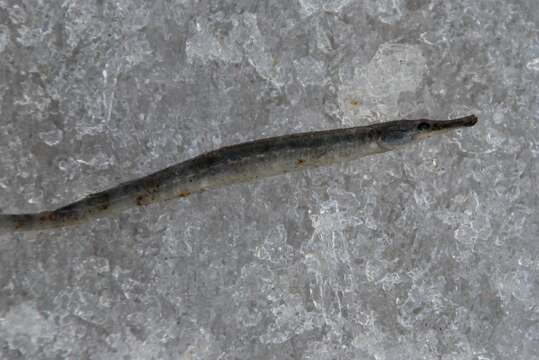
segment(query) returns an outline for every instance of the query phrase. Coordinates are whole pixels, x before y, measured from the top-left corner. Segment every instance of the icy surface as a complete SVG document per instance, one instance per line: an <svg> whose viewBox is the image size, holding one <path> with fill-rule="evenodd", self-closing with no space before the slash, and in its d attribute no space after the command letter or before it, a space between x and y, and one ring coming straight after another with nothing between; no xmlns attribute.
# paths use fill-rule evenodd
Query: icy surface
<svg viewBox="0 0 539 360"><path fill-rule="evenodd" d="M115 184L144 175L219 146L267 136L417 117L445 118L474 113L481 119L477 126L396 152L354 162L194 195L182 201L140 209L75 228L0 237L0 359L415 359L452 360L539 359L539 3L534 0L270 0L262 1L154 0L87 1L0 0L0 208L5 212L28 212L54 208Z"/></svg>

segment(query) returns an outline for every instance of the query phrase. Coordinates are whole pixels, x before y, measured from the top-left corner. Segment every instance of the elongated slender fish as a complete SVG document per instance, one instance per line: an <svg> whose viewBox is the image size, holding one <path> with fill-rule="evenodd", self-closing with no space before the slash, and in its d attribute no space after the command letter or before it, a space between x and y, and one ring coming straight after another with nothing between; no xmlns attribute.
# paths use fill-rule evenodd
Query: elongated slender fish
<svg viewBox="0 0 539 360"><path fill-rule="evenodd" d="M418 120L399 120L367 126L295 134L269 138L224 147L201 155L136 180L124 183L112 188L86 197L78 201L55 210L29 214L10 214L0 215L0 233L49 229L78 224L95 218L112 215L131 207L142 206L155 202L185 197L191 194L228 185L286 173L355 159L373 154L390 151L420 140L455 129L476 125L478 118L473 115L460 118L442 121L422 119Z"/></svg>

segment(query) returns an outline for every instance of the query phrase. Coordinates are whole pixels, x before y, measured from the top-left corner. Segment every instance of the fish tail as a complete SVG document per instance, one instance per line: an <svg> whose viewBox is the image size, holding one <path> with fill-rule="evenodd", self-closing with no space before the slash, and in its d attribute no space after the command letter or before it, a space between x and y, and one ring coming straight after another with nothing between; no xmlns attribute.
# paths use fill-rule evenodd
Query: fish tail
<svg viewBox="0 0 539 360"><path fill-rule="evenodd" d="M19 232L43 230L48 229L57 228L65 225L65 219L54 211L48 211L48 212L25 214L0 214L0 234L15 233Z"/></svg>
<svg viewBox="0 0 539 360"><path fill-rule="evenodd" d="M21 214L0 214L0 234L55 229L79 224L91 218L99 217L100 214L106 210L103 206L90 206L83 200L56 210L37 213Z"/></svg>
<svg viewBox="0 0 539 360"><path fill-rule="evenodd" d="M31 226L34 222L34 215L24 214L0 214L0 234L6 234L21 231L30 230Z"/></svg>
<svg viewBox="0 0 539 360"><path fill-rule="evenodd" d="M80 224L85 221L92 218L96 218L115 210L108 201L104 202L101 198L94 195L94 196L87 198L55 210L36 213L18 214L0 214L0 234L53 229Z"/></svg>

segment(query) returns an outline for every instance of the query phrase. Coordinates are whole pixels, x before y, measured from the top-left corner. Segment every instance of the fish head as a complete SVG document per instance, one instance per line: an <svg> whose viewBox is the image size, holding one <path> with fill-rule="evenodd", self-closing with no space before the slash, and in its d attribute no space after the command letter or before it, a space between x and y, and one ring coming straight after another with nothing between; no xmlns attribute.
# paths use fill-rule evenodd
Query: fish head
<svg viewBox="0 0 539 360"><path fill-rule="evenodd" d="M386 123L385 127L376 129L378 136L378 144L383 148L387 150L392 150L396 148L423 140L436 135L441 134L464 127L469 127L475 125L478 120L476 116L472 115L461 118L441 121L424 119L414 120L403 120Z"/></svg>

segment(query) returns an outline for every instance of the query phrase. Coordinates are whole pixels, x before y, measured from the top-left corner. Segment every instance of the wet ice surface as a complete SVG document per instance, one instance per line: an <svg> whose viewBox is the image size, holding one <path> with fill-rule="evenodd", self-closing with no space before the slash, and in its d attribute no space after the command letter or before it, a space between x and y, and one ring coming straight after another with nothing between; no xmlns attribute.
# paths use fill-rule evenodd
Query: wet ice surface
<svg viewBox="0 0 539 360"><path fill-rule="evenodd" d="M328 168L287 175L192 196L184 200L137 210L75 228L0 237L0 358L11 359L385 359L539 359L539 247L538 156L539 7L535 1L350 0L246 1L32 1L0 0L0 206L4 212L29 212L58 207L84 195L151 172L219 146L272 135L374 123L399 118L445 118L474 113L481 119L477 126L403 150Z"/></svg>

